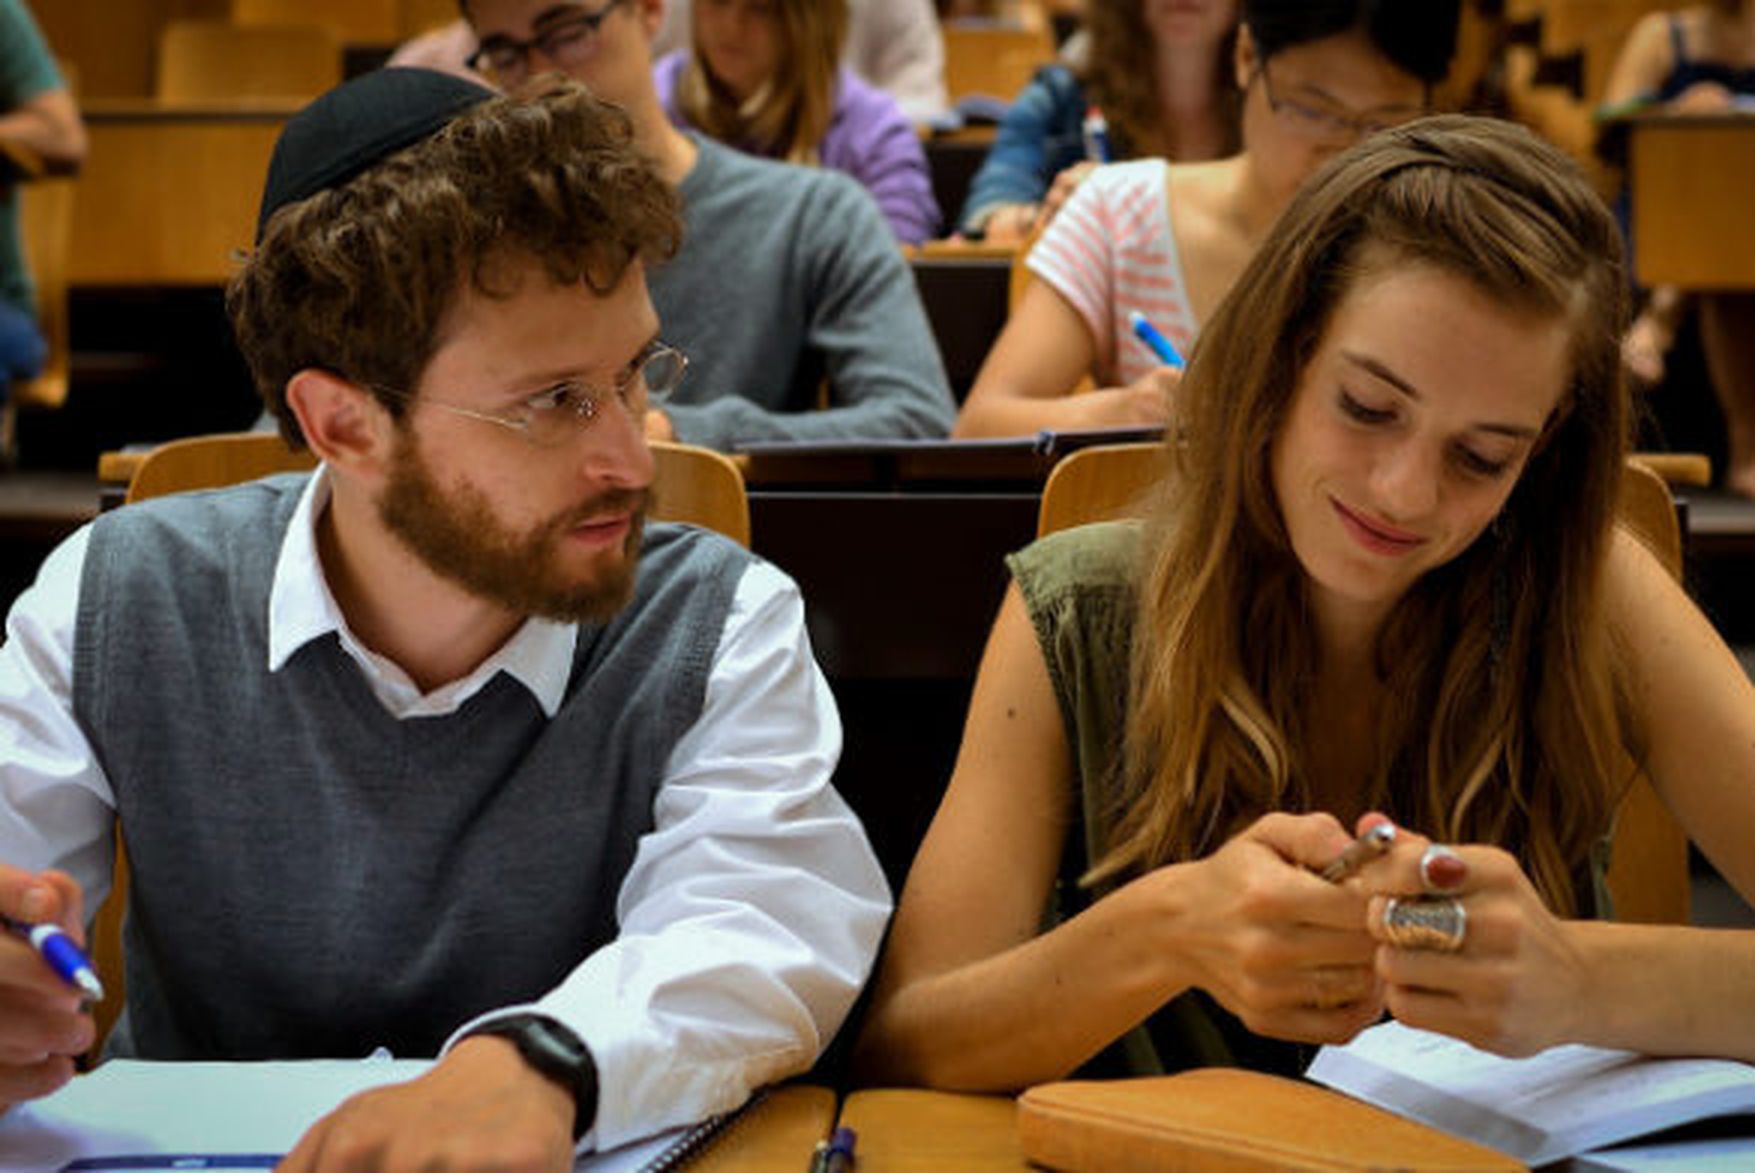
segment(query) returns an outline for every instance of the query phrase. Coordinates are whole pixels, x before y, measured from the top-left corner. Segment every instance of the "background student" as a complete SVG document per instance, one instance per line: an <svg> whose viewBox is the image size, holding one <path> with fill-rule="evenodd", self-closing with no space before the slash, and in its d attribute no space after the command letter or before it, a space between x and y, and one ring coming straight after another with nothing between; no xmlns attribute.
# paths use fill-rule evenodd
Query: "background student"
<svg viewBox="0 0 1755 1173"><path fill-rule="evenodd" d="M1088 0L1084 11L1085 53L1076 69L1060 63L1043 66L1007 110L993 144L971 184L956 226L963 235L999 243L1022 241L1060 206L1097 163L1151 155L1188 163L1229 156L1238 150L1238 95L1233 70L1238 0L1207 0L1175 6L1153 0ZM1109 131L1110 158L1091 159L1084 129L1091 107L1099 108Z"/></svg>
<svg viewBox="0 0 1755 1173"><path fill-rule="evenodd" d="M475 61L509 89L526 83L535 73L557 69L630 112L641 148L682 195L685 229L681 251L651 276L652 295L669 339L695 358L685 381L647 416L650 436L724 448L759 440L821 440L943 436L956 414L945 372L911 272L873 200L853 179L834 171L790 166L741 154L710 139L676 130L664 114L654 85L650 43L664 12L663 0L619 0L591 5L530 0L468 0L466 11L482 45Z"/></svg>
<svg viewBox="0 0 1755 1173"><path fill-rule="evenodd" d="M77 108L28 9L18 0L0 0L0 146L20 150L48 173L63 174L77 170L86 152L86 136ZM18 227L19 204L18 183L26 177L13 162L0 169L0 403L5 403L12 382L34 377L42 368L47 348L36 324L33 288L24 258Z"/></svg>
<svg viewBox="0 0 1755 1173"><path fill-rule="evenodd" d="M1457 0L1244 0L1233 70L1242 95L1242 152L1217 162L1178 165L1147 158L1100 169L1087 178L1045 231L1027 261L1035 278L1014 308L962 408L954 433L969 436L1025 435L1040 430L1164 423L1176 377L1132 336L1128 313L1143 313L1185 354L1301 182L1324 161L1368 132L1413 118L1425 110L1455 48ZM1071 394L1087 373L1099 388L1087 394Z"/></svg>
<svg viewBox="0 0 1755 1173"><path fill-rule="evenodd" d="M318 471L112 510L57 548L11 612L0 656L0 915L79 931L110 885L116 828L128 842L127 999L107 1052L156 1060L361 1057L378 1048L439 1061L421 1078L351 1099L304 1138L283 1169L570 1168L575 1145L607 1147L737 1106L755 1087L809 1068L862 986L889 909L885 881L857 820L829 784L841 737L833 702L810 654L797 587L773 568L705 530L644 523L655 468L643 434L645 398L676 381L682 358L661 340L643 271L677 246L676 196L636 149L626 115L572 84L518 101L430 70L377 70L326 95L288 122L269 166L258 244L228 289L228 310L258 388L286 436L322 458ZM48 1093L92 1042L92 1020L28 944L0 932L0 1106Z"/></svg>
<svg viewBox="0 0 1755 1173"><path fill-rule="evenodd" d="M1604 91L1604 109L1624 111L1634 107L1653 107L1678 113L1729 113L1755 96L1755 0L1718 0L1673 12L1651 12L1636 25L1615 64ZM1755 293L1709 292L1693 297L1707 370L1726 423L1727 459L1723 480L1727 489L1755 498ZM1624 352L1630 370L1643 385L1655 385L1663 380L1666 359L1689 300L1675 286L1652 289L1629 331Z"/></svg>
<svg viewBox="0 0 1755 1173"><path fill-rule="evenodd" d="M852 175L872 194L901 243L918 244L937 234L940 219L920 138L893 98L839 64L848 16L846 0L697 0L693 7L691 44L660 59L654 69L658 92L668 117L681 128L694 129L742 151L799 164L820 165Z"/></svg>
<svg viewBox="0 0 1755 1173"><path fill-rule="evenodd" d="M1755 896L1755 689L1710 625L1646 548L1613 524L1630 414L1618 356L1626 299L1618 229L1591 185L1558 151L1511 124L1448 115L1376 135L1328 166L1298 195L1215 315L1182 383L1178 432L1149 521L1078 527L1021 552L983 660L953 778L906 883L859 1050L867 1079L973 1090L1011 1089L1083 1071L1138 1072L1220 1063L1296 1072L1314 1044L1344 1040L1384 1013L1511 1055L1570 1040L1668 1054L1755 1056L1755 932L1603 923L1603 842L1637 761L1700 848L1745 897ZM1407 829L1392 852L1341 884L1318 876L1377 811Z"/></svg>
<svg viewBox="0 0 1755 1173"><path fill-rule="evenodd" d="M938 17L931 0L847 0L848 18L846 39L842 47L842 62L870 84L890 94L910 121L922 124L944 114L949 107L945 83L945 48ZM664 17L654 41L654 55L661 56L689 46L691 0L674 0L666 5Z"/></svg>

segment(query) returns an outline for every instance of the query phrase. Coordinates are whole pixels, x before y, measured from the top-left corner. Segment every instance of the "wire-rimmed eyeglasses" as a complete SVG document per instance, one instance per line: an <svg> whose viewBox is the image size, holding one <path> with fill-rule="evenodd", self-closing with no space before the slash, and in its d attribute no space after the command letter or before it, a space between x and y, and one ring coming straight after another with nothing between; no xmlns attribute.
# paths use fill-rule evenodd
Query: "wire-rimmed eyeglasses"
<svg viewBox="0 0 1755 1173"><path fill-rule="evenodd" d="M497 412L468 407L403 390L374 384L375 389L405 401L438 408L453 414L492 423L519 433L530 443L539 447L555 447L566 443L582 429L589 429L602 414L605 402L613 397L639 426L650 403L667 395L679 385L689 363L686 354L660 341L649 343L609 392L592 387L581 380L562 380L534 394L512 408Z"/></svg>
<svg viewBox="0 0 1755 1173"><path fill-rule="evenodd" d="M530 53L535 49L561 70L568 71L587 60L595 46L600 27L604 20L626 0L609 0L593 12L576 3L558 6L568 14L554 18L528 41L500 34L489 35L466 61L470 68L490 73L503 85L515 86L530 76Z"/></svg>
<svg viewBox="0 0 1755 1173"><path fill-rule="evenodd" d="M1363 116L1276 95L1265 60L1255 71L1262 80L1269 108L1287 127L1303 137L1323 141L1353 141L1409 121L1430 112L1430 99L1424 105L1388 107Z"/></svg>

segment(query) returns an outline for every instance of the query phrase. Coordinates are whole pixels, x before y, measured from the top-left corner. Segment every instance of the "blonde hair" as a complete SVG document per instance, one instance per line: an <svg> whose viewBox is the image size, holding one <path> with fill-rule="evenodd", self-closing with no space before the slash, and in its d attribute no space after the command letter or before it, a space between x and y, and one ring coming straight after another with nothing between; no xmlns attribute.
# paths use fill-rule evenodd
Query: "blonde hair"
<svg viewBox="0 0 1755 1173"><path fill-rule="evenodd" d="M776 71L754 95L740 103L710 71L698 44L698 22L690 57L678 83L677 102L688 121L712 138L747 151L811 166L819 161L819 146L832 121L840 56L848 24L847 0L774 0L778 13L779 50ZM691 21L701 20L697 5Z"/></svg>
<svg viewBox="0 0 1755 1173"><path fill-rule="evenodd" d="M1337 305L1362 272L1403 264L1428 265L1463 278L1519 313L1563 319L1572 327L1572 381L1492 529L1454 559L1424 576L1396 606L1378 639L1375 664L1387 687L1373 778L1361 799L1415 829L1450 841L1493 842L1518 855L1547 902L1572 913L1592 845L1606 830L1628 775L1621 746L1622 706L1599 598L1599 572L1610 532L1629 415L1616 346L1627 311L1619 238L1612 218L1578 170L1555 149L1511 123L1444 115L1377 135L1329 163L1294 200L1203 334L1180 388L1183 427L1145 543L1123 762L1103 855L1087 878L1089 883L1207 853L1253 818L1275 809L1312 809L1314 799L1303 756L1316 658L1303 571L1290 547L1271 482L1270 451L1297 382Z"/></svg>

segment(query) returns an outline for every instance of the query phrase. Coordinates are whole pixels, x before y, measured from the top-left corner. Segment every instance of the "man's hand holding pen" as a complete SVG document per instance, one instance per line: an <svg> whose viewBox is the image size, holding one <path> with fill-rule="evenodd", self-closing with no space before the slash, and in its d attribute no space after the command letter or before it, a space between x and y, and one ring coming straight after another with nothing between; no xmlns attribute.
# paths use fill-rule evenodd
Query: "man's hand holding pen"
<svg viewBox="0 0 1755 1173"><path fill-rule="evenodd" d="M95 1028L82 991L57 974L28 940L10 931L0 933L0 1108L48 1094L66 1083L74 1074L74 1059L93 1045ZM83 899L78 883L60 871L34 873L0 863L0 917L15 923L34 925L57 924L75 941L82 941Z"/></svg>

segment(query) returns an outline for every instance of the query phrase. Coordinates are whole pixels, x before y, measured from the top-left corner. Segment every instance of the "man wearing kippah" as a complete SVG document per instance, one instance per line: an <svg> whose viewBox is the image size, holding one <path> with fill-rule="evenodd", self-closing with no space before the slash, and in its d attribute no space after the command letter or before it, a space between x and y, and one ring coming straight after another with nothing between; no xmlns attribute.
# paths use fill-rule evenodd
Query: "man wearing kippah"
<svg viewBox="0 0 1755 1173"><path fill-rule="evenodd" d="M669 337L698 360L683 383L648 415L648 435L727 449L749 441L820 441L944 436L956 414L944 370L910 270L876 204L854 179L837 172L758 159L670 125L654 83L651 42L662 20L665 0L461 0L481 45L469 63L511 91L545 73L561 72L625 109L634 122L637 143L681 194L685 239L676 259L652 276L652 296ZM816 409L826 386L827 406Z"/></svg>
<svg viewBox="0 0 1755 1173"><path fill-rule="evenodd" d="M107 514L57 548L13 610L0 654L0 916L79 931L110 883L112 830L119 824L130 858L126 1006L105 1053L166 1060L440 1055L428 1075L354 1098L306 1134L285 1169L569 1168L575 1148L604 1148L737 1106L758 1086L809 1068L866 978L891 901L860 825L827 781L839 751L840 724L807 642L796 587L731 541L690 527L644 523L654 470L642 429L648 397L676 383L686 361L662 340L645 273L677 246L676 197L634 147L626 117L570 83L512 100L447 74L386 69L331 91L288 123L270 165L256 247L228 289L228 310L258 386L285 435L321 458L318 471L137 504ZM41 1096L66 1081L93 1031L77 997L21 939L0 932L0 1105Z"/></svg>

